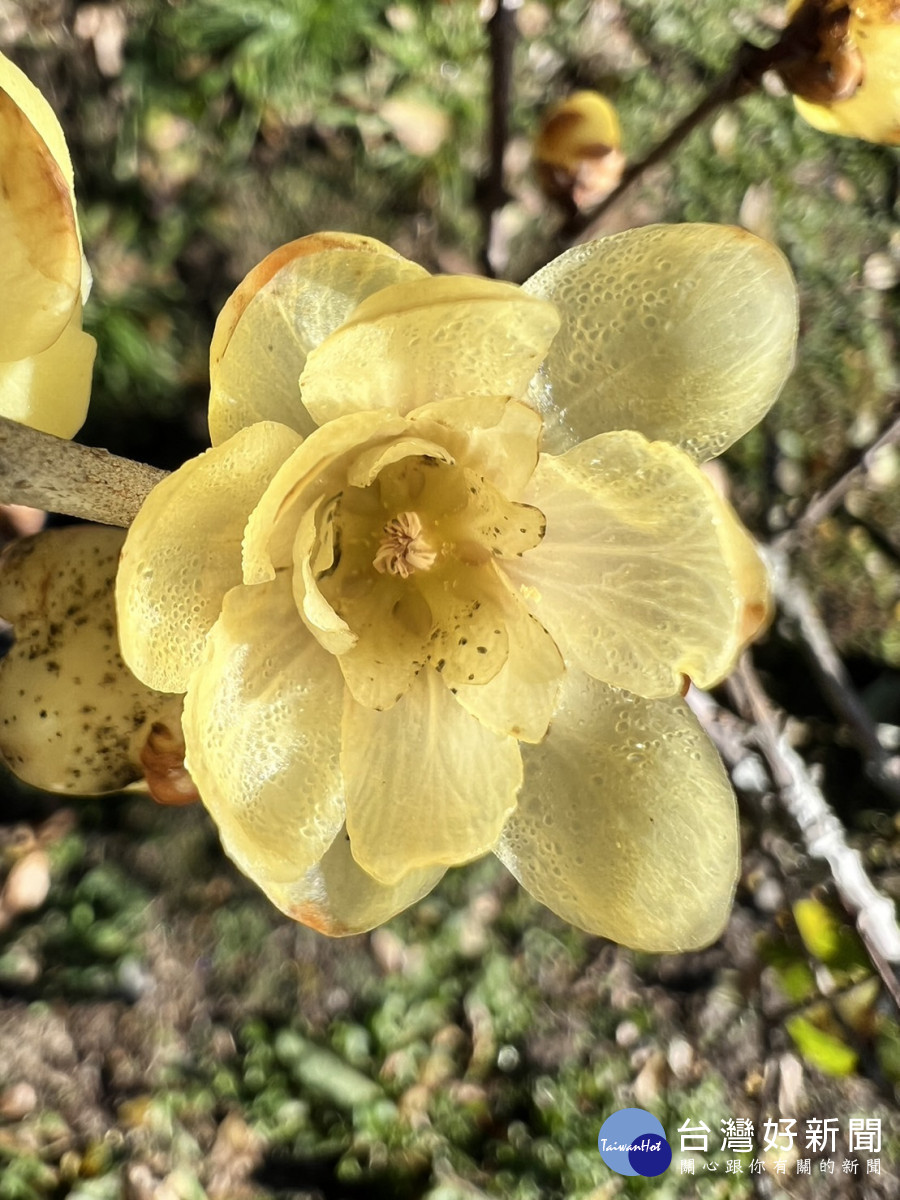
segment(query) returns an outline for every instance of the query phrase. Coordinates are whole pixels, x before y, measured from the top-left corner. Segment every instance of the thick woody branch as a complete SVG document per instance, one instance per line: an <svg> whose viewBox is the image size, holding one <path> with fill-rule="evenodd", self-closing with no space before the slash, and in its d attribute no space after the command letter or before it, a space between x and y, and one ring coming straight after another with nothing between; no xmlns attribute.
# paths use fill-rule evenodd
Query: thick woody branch
<svg viewBox="0 0 900 1200"><path fill-rule="evenodd" d="M150 490L166 475L165 471L113 455L105 450L84 446L40 432L0 416L0 503L15 503L113 526L126 527L130 525Z"/></svg>

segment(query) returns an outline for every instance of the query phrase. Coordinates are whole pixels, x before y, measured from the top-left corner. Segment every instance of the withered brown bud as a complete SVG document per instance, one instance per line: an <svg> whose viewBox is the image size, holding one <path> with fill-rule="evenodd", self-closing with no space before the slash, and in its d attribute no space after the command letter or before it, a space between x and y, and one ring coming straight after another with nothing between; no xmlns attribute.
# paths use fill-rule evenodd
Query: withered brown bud
<svg viewBox="0 0 900 1200"><path fill-rule="evenodd" d="M825 105L852 97L864 81L865 71L863 58L851 33L851 7L843 0L804 0L794 13L783 40L794 53L776 68L786 87L795 95L812 103Z"/></svg>
<svg viewBox="0 0 900 1200"><path fill-rule="evenodd" d="M180 729L175 730L161 722L155 722L151 727L145 743L140 752L139 759L150 794L158 803L169 806L182 806L199 801L199 794L184 764L185 746Z"/></svg>

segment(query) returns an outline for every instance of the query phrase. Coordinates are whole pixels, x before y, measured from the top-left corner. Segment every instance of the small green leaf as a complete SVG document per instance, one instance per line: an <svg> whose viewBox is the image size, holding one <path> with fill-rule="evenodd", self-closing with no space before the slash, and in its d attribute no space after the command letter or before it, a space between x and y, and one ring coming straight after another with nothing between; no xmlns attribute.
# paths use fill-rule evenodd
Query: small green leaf
<svg viewBox="0 0 900 1200"><path fill-rule="evenodd" d="M841 1077L852 1074L856 1070L858 1055L838 1037L819 1028L803 1016L794 1016L785 1023L787 1031L805 1060L825 1074Z"/></svg>

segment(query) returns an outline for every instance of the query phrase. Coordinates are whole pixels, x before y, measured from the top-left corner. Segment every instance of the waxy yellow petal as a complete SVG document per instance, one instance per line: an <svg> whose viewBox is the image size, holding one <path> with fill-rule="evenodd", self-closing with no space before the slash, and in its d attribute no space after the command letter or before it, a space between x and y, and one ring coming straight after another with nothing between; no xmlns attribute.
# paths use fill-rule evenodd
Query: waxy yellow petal
<svg viewBox="0 0 900 1200"><path fill-rule="evenodd" d="M224 594L241 581L241 540L248 517L281 465L301 441L294 431L272 422L260 422L187 463L152 489L127 536L117 582L117 606L122 651L132 670L150 686L166 691L185 691L192 673L201 661L206 636L218 616Z"/></svg>
<svg viewBox="0 0 900 1200"><path fill-rule="evenodd" d="M46 350L62 333L81 294L82 256L75 215L71 167L60 126L50 107L30 81L10 62L0 55L0 295L14 302L6 303L0 325L0 360L26 358Z"/></svg>
<svg viewBox="0 0 900 1200"><path fill-rule="evenodd" d="M684 453L665 442L649 443L638 433L601 434L559 457L542 456L526 496L544 513L548 525L542 543L519 559L504 560L504 568L533 612L552 635L567 661L573 661L598 679L644 696L665 696L679 692L684 674L704 687L720 680L730 667L741 645L743 598L722 549L722 509L709 481Z"/></svg>
<svg viewBox="0 0 900 1200"><path fill-rule="evenodd" d="M79 525L45 531L10 544L0 559L0 616L14 625L15 643L0 662L0 752L13 771L33 786L70 794L89 794L117 790L142 777L140 755L155 721L180 730L181 699L146 688L123 663L116 634L113 589L118 559L126 531L103 526Z"/></svg>
<svg viewBox="0 0 900 1200"><path fill-rule="evenodd" d="M565 920L585 930L638 949L656 952L688 951L708 944L719 935L728 917L738 869L739 845L736 806L727 777L714 749L681 699L647 701L608 687L577 671L569 671L550 730L541 746L524 746L525 780L518 803L495 852L531 894Z"/></svg>
<svg viewBox="0 0 900 1200"><path fill-rule="evenodd" d="M346 786L347 824L353 856L362 868L384 884L396 884L411 871L454 865L473 859L492 848L512 808L522 779L520 753L515 739L490 732L458 704L433 670L423 670L403 699L384 713L366 708L347 697L342 732L342 767Z"/></svg>
<svg viewBox="0 0 900 1200"><path fill-rule="evenodd" d="M299 378L309 352L345 320L361 300L388 285L427 277L427 272L374 239L339 233L323 233L300 239L277 249L248 274L227 302L218 319L210 351L211 390L209 412L210 435L216 445L240 429L259 420L275 420L307 435L316 425L300 401Z"/></svg>
<svg viewBox="0 0 900 1200"><path fill-rule="evenodd" d="M32 428L64 438L70 438L81 428L86 416L91 390L92 372L96 349L95 339L81 330L82 312L81 301L77 298L68 323L60 335L47 349L36 355L6 362L0 360L0 414Z"/></svg>
<svg viewBox="0 0 900 1200"><path fill-rule="evenodd" d="M513 285L471 277L433 277L386 288L364 300L345 323L310 354L300 381L302 401L319 425L348 413L381 408L403 415L428 402L473 395L521 397L558 328L559 319L552 305L526 295Z"/></svg>
<svg viewBox="0 0 900 1200"><path fill-rule="evenodd" d="M440 441L452 455L454 460L485 479L512 501L517 499L526 485L537 463L542 426L539 414L525 404L502 397L478 397L440 401L419 407L408 414L412 427Z"/></svg>
<svg viewBox="0 0 900 1200"><path fill-rule="evenodd" d="M505 608L504 617L508 640L508 658L493 679L481 685L461 684L453 688L458 703L495 733L509 735L526 742L538 742L543 738L554 711L560 685L565 669L563 660L552 638L521 602L517 600Z"/></svg>
<svg viewBox="0 0 900 1200"><path fill-rule="evenodd" d="M778 249L742 229L710 225L640 227L568 250L525 283L524 290L554 302L564 322L530 391L531 401L546 419L544 450L559 452L601 432L628 428L679 445L700 461L717 455L760 420L777 397L793 363L797 329L797 291L787 261Z"/></svg>
<svg viewBox="0 0 900 1200"><path fill-rule="evenodd" d="M359 867L353 858L348 834L342 829L321 860L300 883L274 884L265 888L269 897L284 913L321 933L334 937L362 933L382 924L429 893L444 874L443 868L428 868L410 872L396 884L388 885L379 883Z"/></svg>
<svg viewBox="0 0 900 1200"><path fill-rule="evenodd" d="M316 430L283 462L248 520L243 543L243 579L248 584L273 579L277 568L290 566L298 520L309 507L341 490L348 465L369 445L385 442L406 430L403 420L383 411L352 414Z"/></svg>
<svg viewBox="0 0 900 1200"><path fill-rule="evenodd" d="M228 593L199 668L193 674L185 701L184 728L188 767L205 805L217 824L226 852L263 890L301 880L325 853L344 821L340 757L340 723L344 685L334 661L309 634L297 614L287 578L280 576L276 581L251 587L239 586Z"/></svg>

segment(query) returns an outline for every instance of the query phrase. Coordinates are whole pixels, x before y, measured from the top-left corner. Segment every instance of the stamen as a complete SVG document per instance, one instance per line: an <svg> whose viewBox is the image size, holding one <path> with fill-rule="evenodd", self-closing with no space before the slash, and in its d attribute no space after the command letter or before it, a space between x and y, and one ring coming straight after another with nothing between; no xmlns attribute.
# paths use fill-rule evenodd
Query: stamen
<svg viewBox="0 0 900 1200"><path fill-rule="evenodd" d="M383 528L384 535L372 564L378 572L398 575L404 579L417 570L427 570L434 565L437 556L422 536L422 522L416 512L405 512L390 520Z"/></svg>

